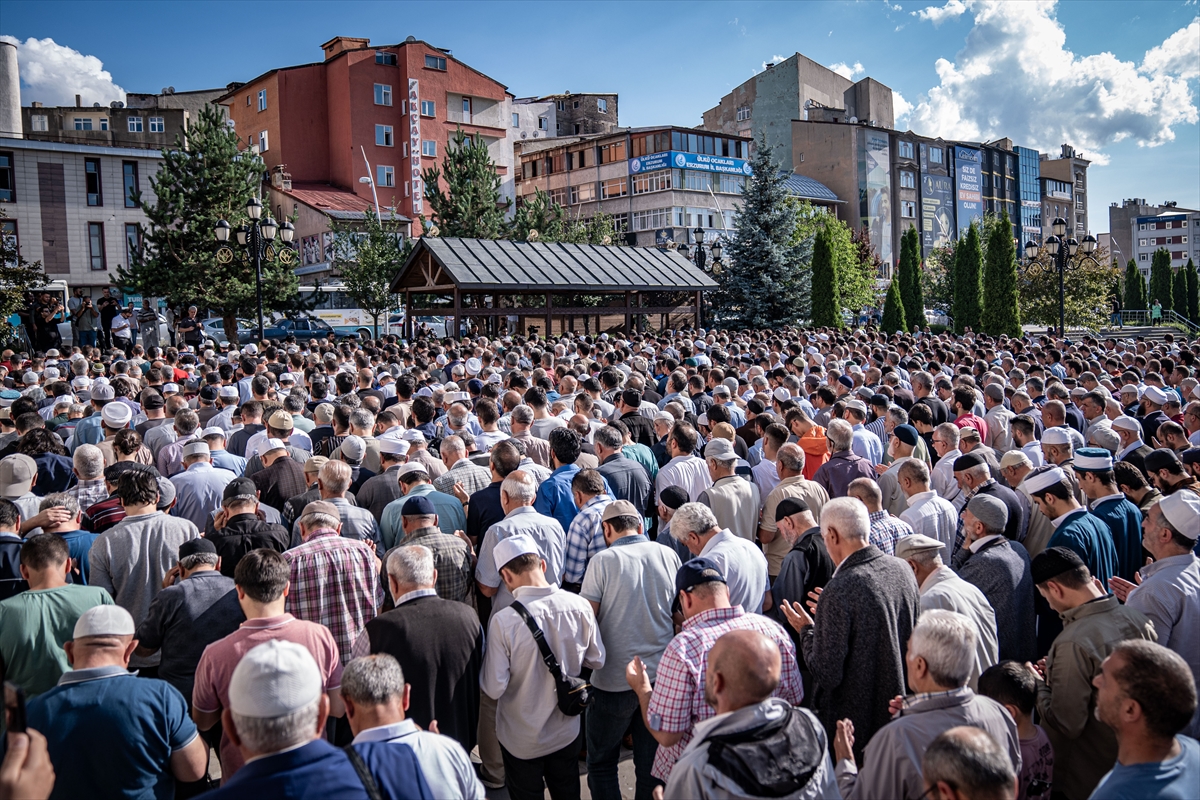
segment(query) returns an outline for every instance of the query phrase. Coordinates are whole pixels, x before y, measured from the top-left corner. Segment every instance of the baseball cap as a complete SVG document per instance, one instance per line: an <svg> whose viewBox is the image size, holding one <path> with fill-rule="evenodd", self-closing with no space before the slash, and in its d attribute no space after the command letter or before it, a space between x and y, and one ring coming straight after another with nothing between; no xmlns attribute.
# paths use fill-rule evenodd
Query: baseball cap
<svg viewBox="0 0 1200 800"><path fill-rule="evenodd" d="M305 461L303 467L305 474L315 474L330 460L324 456L312 456Z"/></svg>
<svg viewBox="0 0 1200 800"><path fill-rule="evenodd" d="M724 462L733 461L739 459L734 450L733 444L728 439L722 438L712 438L704 449L704 457L713 459Z"/></svg>
<svg viewBox="0 0 1200 800"><path fill-rule="evenodd" d="M401 513L402 516L433 516L437 514L436 509L432 503L427 497L422 496L418 496L407 499L402 506Z"/></svg>
<svg viewBox="0 0 1200 800"><path fill-rule="evenodd" d="M72 636L73 640L96 636L131 636L135 634L135 623L130 613L122 607L114 604L94 606L83 613L75 623Z"/></svg>
<svg viewBox="0 0 1200 800"><path fill-rule="evenodd" d="M272 639L254 647L243 656L234 670L228 687L230 711L244 717L269 719L287 716L315 703L321 695L323 687L321 675L314 658L304 646L288 641Z"/></svg>
<svg viewBox="0 0 1200 800"><path fill-rule="evenodd" d="M269 418L267 424L272 428L279 430L292 430L294 427L294 420L291 414L284 410L280 410L273 413Z"/></svg>
<svg viewBox="0 0 1200 800"><path fill-rule="evenodd" d="M640 518L641 516L636 507L630 502L626 500L615 500L607 505L602 513L602 521L609 521L617 517L626 516L630 516Z"/></svg>
<svg viewBox="0 0 1200 800"><path fill-rule="evenodd" d="M682 564L676 574L675 583L677 592L690 592L697 586L713 582L728 583L717 562L707 557L696 557Z"/></svg>
<svg viewBox="0 0 1200 800"><path fill-rule="evenodd" d="M7 498L18 498L30 492L37 473L37 463L30 457L23 454L12 454L0 460L0 496Z"/></svg>

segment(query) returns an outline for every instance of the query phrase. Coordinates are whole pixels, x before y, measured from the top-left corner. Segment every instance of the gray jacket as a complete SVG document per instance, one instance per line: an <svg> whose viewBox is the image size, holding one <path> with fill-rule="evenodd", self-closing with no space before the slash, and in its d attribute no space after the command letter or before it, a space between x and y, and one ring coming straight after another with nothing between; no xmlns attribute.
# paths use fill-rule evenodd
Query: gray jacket
<svg viewBox="0 0 1200 800"><path fill-rule="evenodd" d="M982 544L978 552L973 553L968 547L963 547L955 554L953 566L961 578L979 588L994 611L998 636L999 658L1003 660L1011 659L1022 663L1036 659L1034 597L1035 591L1031 576L1029 555L1021 544L1000 536Z"/></svg>

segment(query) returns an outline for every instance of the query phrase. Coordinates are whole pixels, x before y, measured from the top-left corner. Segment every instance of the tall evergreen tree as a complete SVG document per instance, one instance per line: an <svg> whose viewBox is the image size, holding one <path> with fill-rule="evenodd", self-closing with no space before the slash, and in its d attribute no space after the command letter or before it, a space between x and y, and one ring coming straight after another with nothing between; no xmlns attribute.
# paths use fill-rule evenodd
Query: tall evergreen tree
<svg viewBox="0 0 1200 800"><path fill-rule="evenodd" d="M1147 302L1146 281L1138 269L1134 260L1130 259L1127 264L1124 276L1124 309L1130 311L1147 310Z"/></svg>
<svg viewBox="0 0 1200 800"><path fill-rule="evenodd" d="M982 299L983 308L980 319L980 330L994 337L1003 334L1020 337L1021 327L1019 305L1019 290L1016 263L1016 252L1012 234L1012 225L1006 210L999 219L989 219Z"/></svg>
<svg viewBox="0 0 1200 800"><path fill-rule="evenodd" d="M1173 297L1172 274L1170 264L1170 252L1164 248L1160 248L1154 252L1152 259L1149 292L1149 301L1151 305L1157 299L1164 310L1173 308Z"/></svg>
<svg viewBox="0 0 1200 800"><path fill-rule="evenodd" d="M814 326L839 328L843 326L842 311L833 256L833 250L830 240L830 231L826 228L822 228L817 231L813 247L812 266L812 322Z"/></svg>
<svg viewBox="0 0 1200 800"><path fill-rule="evenodd" d="M1173 278L1172 292L1173 302L1173 310L1182 317L1188 318L1188 303L1187 272L1185 268L1181 268L1175 271Z"/></svg>
<svg viewBox="0 0 1200 800"><path fill-rule="evenodd" d="M446 154L441 167L435 166L423 170L424 195L432 210L432 222L438 227L438 235L448 237L491 239L504 238L510 228L504 215L512 201L502 199L500 188L501 182L482 137L467 136L460 127L456 132L452 142L447 145ZM428 229L428 225L422 217L422 229ZM443 191L441 179L444 175L446 187Z"/></svg>
<svg viewBox="0 0 1200 800"><path fill-rule="evenodd" d="M910 330L906 323L906 310L903 303L899 286L899 275L890 281L883 308L881 326L882 331L888 334Z"/></svg>
<svg viewBox="0 0 1200 800"><path fill-rule="evenodd" d="M256 278L252 259L244 258L244 249L231 240L234 258L223 264L218 257L218 244L213 234L217 221L225 218L235 230L249 221L245 209L249 200L256 196L264 166L260 157L247 150L239 150L239 139L215 107L203 107L185 138L177 135L174 148L163 152L163 164L150 181L155 200L150 204L139 192L133 199L149 220L143 232L143 245L126 268L118 268L117 283L144 295L165 298L171 306L182 306L193 302L222 316L226 331L236 331L236 318L254 316L256 309ZM291 308L297 294L298 281L293 271L294 261L276 257L262 259L262 292L264 312ZM282 243L276 241L273 249L282 252Z"/></svg>
<svg viewBox="0 0 1200 800"><path fill-rule="evenodd" d="M1200 324L1200 275L1198 275L1197 268L1193 260L1189 258L1186 268L1187 282L1188 309L1187 318L1195 324Z"/></svg>
<svg viewBox="0 0 1200 800"><path fill-rule="evenodd" d="M972 222L969 227L965 238L956 249L955 268L954 297L952 314L955 330L961 334L968 327L975 331L979 329L981 307L980 298L983 261L979 228L978 223Z"/></svg>
<svg viewBox="0 0 1200 800"><path fill-rule="evenodd" d="M913 327L919 328L924 320L924 304L922 296L920 270L920 248L916 227L910 227L902 236L897 278L899 283L899 290L904 310L905 320L911 320Z"/></svg>
<svg viewBox="0 0 1200 800"><path fill-rule="evenodd" d="M759 142L751 162L752 174L746 181L735 221L735 234L725 249L729 265L717 275L722 288L715 299L718 307L744 327L767 328L800 319L802 302L802 285L805 281L802 243L796 242L794 236L798 223L798 207L789 200L784 184L788 174L782 172L764 135Z"/></svg>
<svg viewBox="0 0 1200 800"><path fill-rule="evenodd" d="M394 216L380 220L372 210L368 210L363 224L353 226L337 222L333 223L334 241L332 260L348 295L358 303L358 307L372 316L375 339L379 337L379 317L399 307L399 296L391 292L390 285L406 259L412 247L411 240L405 240L402 228Z"/></svg>

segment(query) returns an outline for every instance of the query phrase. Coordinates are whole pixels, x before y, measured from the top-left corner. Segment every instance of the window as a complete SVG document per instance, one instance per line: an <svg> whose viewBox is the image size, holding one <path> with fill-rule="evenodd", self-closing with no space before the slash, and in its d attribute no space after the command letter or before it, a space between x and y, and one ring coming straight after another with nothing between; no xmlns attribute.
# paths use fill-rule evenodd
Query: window
<svg viewBox="0 0 1200 800"><path fill-rule="evenodd" d="M165 125L163 117L149 117L149 129L151 133L161 133L165 132Z"/></svg>
<svg viewBox="0 0 1200 800"><path fill-rule="evenodd" d="M548 130L548 118L544 116L540 116L538 119L538 130Z"/></svg>
<svg viewBox="0 0 1200 800"><path fill-rule="evenodd" d="M550 189L549 196L552 203L562 206L567 204L567 192L566 188L559 188L555 189Z"/></svg>
<svg viewBox="0 0 1200 800"><path fill-rule="evenodd" d="M672 208L660 208L633 212L633 230L637 231L668 227L671 227Z"/></svg>
<svg viewBox="0 0 1200 800"><path fill-rule="evenodd" d="M1146 261L1148 260L1147 255L1146 253L1143 253L1139 254L1139 260L1142 261Z"/></svg>
<svg viewBox="0 0 1200 800"><path fill-rule="evenodd" d="M410 194L410 182L405 180L404 185L404 196L409 198Z"/></svg>
<svg viewBox="0 0 1200 800"><path fill-rule="evenodd" d="M87 206L103 206L101 179L101 164L99 159L89 158L85 160L85 177L87 201Z"/></svg>
<svg viewBox="0 0 1200 800"><path fill-rule="evenodd" d="M625 140L614 143L600 146L599 151L599 163L603 164L626 160L626 149Z"/></svg>
<svg viewBox="0 0 1200 800"><path fill-rule="evenodd" d="M267 109L267 93L265 89L258 91L258 111L263 111Z"/></svg>
<svg viewBox="0 0 1200 800"><path fill-rule="evenodd" d="M377 146L391 147L394 146L393 135L393 126L376 124L375 127L375 142Z"/></svg>
<svg viewBox="0 0 1200 800"><path fill-rule="evenodd" d="M375 60L376 64L392 66L397 66L397 55L393 53L381 51L376 51L375 56Z"/></svg>
<svg viewBox="0 0 1200 800"><path fill-rule="evenodd" d="M592 201L596 199L596 187L594 183L589 182L584 184L570 187L570 203L575 204Z"/></svg>
<svg viewBox="0 0 1200 800"><path fill-rule="evenodd" d="M751 119L751 108L748 106L744 106L737 109L736 114L736 121L742 121Z"/></svg>
<svg viewBox="0 0 1200 800"><path fill-rule="evenodd" d="M1181 238L1181 243L1183 244L1187 244L1188 240L1187 236L1183 236L1179 238Z"/></svg>
<svg viewBox="0 0 1200 800"><path fill-rule="evenodd" d="M627 178L620 178L601 182L601 199L608 199L626 196L628 192Z"/></svg>
<svg viewBox="0 0 1200 800"><path fill-rule="evenodd" d="M140 225L136 223L125 223L125 230L126 252L126 264L130 265L134 263L138 257L141 247L141 240Z"/></svg>
<svg viewBox="0 0 1200 800"><path fill-rule="evenodd" d="M138 185L138 162L134 161L121 161L121 175L125 185L125 205L126 209L135 209L139 206L137 199L139 190Z"/></svg>
<svg viewBox="0 0 1200 800"><path fill-rule="evenodd" d="M436 102L432 100L421 100L420 110L421 116L432 117L436 116Z"/></svg>
<svg viewBox="0 0 1200 800"><path fill-rule="evenodd" d="M690 190L707 192L711 191L713 187L710 173L703 172L692 170L685 170L682 179L675 182L682 188Z"/></svg>
<svg viewBox="0 0 1200 800"><path fill-rule="evenodd" d="M437 158L437 142L433 140L422 140L422 156L426 157Z"/></svg>
<svg viewBox="0 0 1200 800"><path fill-rule="evenodd" d="M1143 246L1141 247L1147 246L1147 239L1145 238L1140 238L1139 241L1139 246Z"/></svg>
<svg viewBox="0 0 1200 800"><path fill-rule="evenodd" d="M394 187L394 168L391 166L377 165L377 173L376 184L380 187Z"/></svg>
<svg viewBox="0 0 1200 800"><path fill-rule="evenodd" d="M269 149L268 138L268 130L262 130L259 135L259 152L265 152Z"/></svg>
<svg viewBox="0 0 1200 800"><path fill-rule="evenodd" d="M472 111L471 98L463 96L462 101L462 121L470 124L472 117Z"/></svg>
<svg viewBox="0 0 1200 800"><path fill-rule="evenodd" d="M907 218L915 218L916 214L916 203L913 201L901 201L901 216Z"/></svg>
<svg viewBox="0 0 1200 800"><path fill-rule="evenodd" d="M246 97L246 105L247 107L251 106L252 100L252 96L248 94Z"/></svg>
<svg viewBox="0 0 1200 800"><path fill-rule="evenodd" d="M48 129L48 117L45 115L31 115L31 127L34 132L46 132Z"/></svg>
<svg viewBox="0 0 1200 800"><path fill-rule="evenodd" d="M941 148L931 147L929 150L929 160L933 163L942 163L943 157L943 152Z"/></svg>
<svg viewBox="0 0 1200 800"><path fill-rule="evenodd" d="M559 99L556 103L556 111L565 111L565 102Z"/></svg>
<svg viewBox="0 0 1200 800"><path fill-rule="evenodd" d="M913 146L912 142L902 141L899 144L899 157L902 158L913 159Z"/></svg>
<svg viewBox="0 0 1200 800"><path fill-rule="evenodd" d="M0 152L0 202L15 202L16 198L15 193L15 178L13 166L13 152Z"/></svg>
<svg viewBox="0 0 1200 800"><path fill-rule="evenodd" d="M520 118L519 113L512 113L512 127L516 128L520 128Z"/></svg>
<svg viewBox="0 0 1200 800"><path fill-rule="evenodd" d="M91 118L74 118L74 129L78 131L89 131L93 130L93 122Z"/></svg>
<svg viewBox="0 0 1200 800"><path fill-rule="evenodd" d="M580 150L568 154L568 169L581 169L587 167L587 158L588 150Z"/></svg>
<svg viewBox="0 0 1200 800"><path fill-rule="evenodd" d="M406 141L402 143L402 158L409 158L409 143Z"/></svg>
<svg viewBox="0 0 1200 800"><path fill-rule="evenodd" d="M128 133L143 133L143 119L139 116L130 116L127 120Z"/></svg>
<svg viewBox="0 0 1200 800"><path fill-rule="evenodd" d="M577 123L575 124L574 125L574 134L580 134L581 132L581 124Z"/></svg>
<svg viewBox="0 0 1200 800"><path fill-rule="evenodd" d="M392 106L392 86L383 84L374 84L374 101L375 105Z"/></svg>
<svg viewBox="0 0 1200 800"><path fill-rule="evenodd" d="M431 69L446 71L447 67L447 63L446 58L427 54L425 57L425 67Z"/></svg>
<svg viewBox="0 0 1200 800"><path fill-rule="evenodd" d="M597 101L597 109L599 113L607 113L607 103L606 99L598 98Z"/></svg>
<svg viewBox="0 0 1200 800"><path fill-rule="evenodd" d="M90 269L94 271L103 271L107 269L104 236L104 225L100 222L88 222L88 240Z"/></svg>
<svg viewBox="0 0 1200 800"><path fill-rule="evenodd" d="M714 176L714 180L719 179L719 187L714 188L718 193L741 194L744 187L744 176L728 174L722 173Z"/></svg>
<svg viewBox="0 0 1200 800"><path fill-rule="evenodd" d="M107 118L100 118L99 122L101 131L109 131L109 122Z"/></svg>
<svg viewBox="0 0 1200 800"><path fill-rule="evenodd" d="M900 171L900 184L901 188L915 188L915 173L908 171Z"/></svg>
<svg viewBox="0 0 1200 800"><path fill-rule="evenodd" d="M633 188L633 194L640 194L670 189L672 184L671 177L672 171L668 170L660 170L654 172L642 174L634 177Z"/></svg>

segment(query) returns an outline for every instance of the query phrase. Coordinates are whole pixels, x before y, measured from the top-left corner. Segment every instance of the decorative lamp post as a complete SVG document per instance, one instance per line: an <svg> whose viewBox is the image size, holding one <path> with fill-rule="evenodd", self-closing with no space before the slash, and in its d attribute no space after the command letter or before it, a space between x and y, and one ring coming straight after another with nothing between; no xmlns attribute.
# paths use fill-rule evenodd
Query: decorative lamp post
<svg viewBox="0 0 1200 800"><path fill-rule="evenodd" d="M703 247L704 239L704 230L699 226L693 230L693 238L695 246L694 259L695 264L701 271L705 271L706 257Z"/></svg>
<svg viewBox="0 0 1200 800"><path fill-rule="evenodd" d="M1058 279L1059 318L1058 335L1065 337L1065 271L1079 269L1085 260L1098 263L1091 255L1095 251L1097 244L1096 238L1090 234L1086 235L1081 243L1073 237L1066 238L1067 228L1067 221L1060 217L1055 219L1052 224L1052 235L1046 238L1044 245L1050 259L1039 259L1039 245L1032 240L1027 242L1024 248L1026 259L1024 266L1025 272L1032 275L1041 272L1057 271ZM1071 258L1076 256L1081 248L1085 258L1072 262Z"/></svg>
<svg viewBox="0 0 1200 800"><path fill-rule="evenodd" d="M262 260L271 262L277 260L286 266L291 266L296 260L291 244L295 234L294 226L289 222L277 223L269 214L263 219L263 203L256 197L248 201L245 210L250 222L236 230L236 239L243 261L252 261L255 272L258 326L258 334L260 341L265 338L262 292ZM228 243L233 228L223 219L218 221L214 229L214 236L221 244L217 252L217 263L230 264L237 256ZM284 245L277 250L273 243L277 236Z"/></svg>

